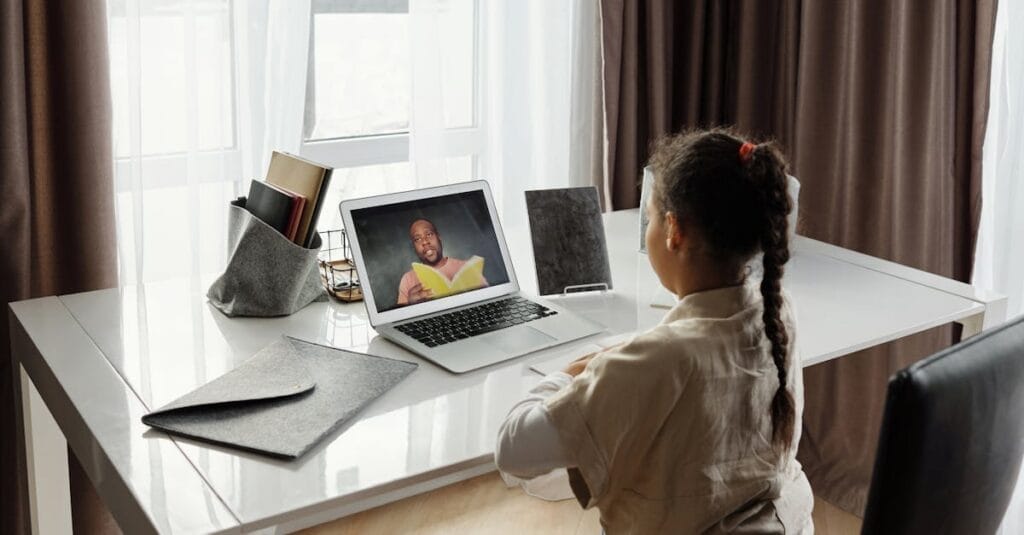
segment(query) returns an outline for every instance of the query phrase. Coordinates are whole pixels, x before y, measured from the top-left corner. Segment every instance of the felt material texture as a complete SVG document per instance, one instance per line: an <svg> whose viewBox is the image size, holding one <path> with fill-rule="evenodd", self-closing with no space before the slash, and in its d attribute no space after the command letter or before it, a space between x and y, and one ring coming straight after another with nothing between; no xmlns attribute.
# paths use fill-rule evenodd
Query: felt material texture
<svg viewBox="0 0 1024 535"><path fill-rule="evenodd" d="M605 284L607 289L613 288L605 235L597 189L593 186L583 187L526 191L525 195L539 291L541 295L562 294L568 287Z"/></svg>
<svg viewBox="0 0 1024 535"><path fill-rule="evenodd" d="M212 305L228 316L275 316L290 315L314 301L322 301L328 299L321 283L317 260L321 241L317 235L312 248L304 248L290 241L279 232L250 213L245 207L245 199L230 202L229 215L228 261L224 273L210 286L207 295Z"/></svg>
<svg viewBox="0 0 1024 535"><path fill-rule="evenodd" d="M367 405L413 372L417 364L336 349L284 336L259 352L239 367L142 418L145 424L170 433L283 458L299 458L324 437L351 419Z"/></svg>

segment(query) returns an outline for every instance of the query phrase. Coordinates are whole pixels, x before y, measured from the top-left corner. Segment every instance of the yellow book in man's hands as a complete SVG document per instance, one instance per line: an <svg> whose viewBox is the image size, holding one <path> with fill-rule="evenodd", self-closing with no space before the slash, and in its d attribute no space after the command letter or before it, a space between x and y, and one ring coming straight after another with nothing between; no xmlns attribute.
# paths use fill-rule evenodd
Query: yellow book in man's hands
<svg viewBox="0 0 1024 535"><path fill-rule="evenodd" d="M484 258L474 255L449 279L437 269L422 263L416 262L412 263L412 268L424 289L430 290L434 298L441 297L479 288L484 285L483 278Z"/></svg>

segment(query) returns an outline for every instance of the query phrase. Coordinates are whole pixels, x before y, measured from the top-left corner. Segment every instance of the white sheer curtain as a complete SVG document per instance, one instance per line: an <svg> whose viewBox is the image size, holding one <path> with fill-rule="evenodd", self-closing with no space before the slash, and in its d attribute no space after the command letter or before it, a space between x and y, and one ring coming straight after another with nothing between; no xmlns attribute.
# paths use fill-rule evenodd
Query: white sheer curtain
<svg viewBox="0 0 1024 535"><path fill-rule="evenodd" d="M990 103L986 135L983 150L983 205L972 284L1004 294L1008 297L1007 309L1008 319L1024 314L1024 61L1024 32L1016 30L1024 26L1024 2L999 1L993 45ZM1004 535L1024 533L1024 474L1021 475L999 532Z"/></svg>
<svg viewBox="0 0 1024 535"><path fill-rule="evenodd" d="M976 254L973 284L1008 295L1008 316L1013 317L1024 312L1024 207L1024 63L1020 59L1024 53L1024 32L1008 30L1024 25L1024 2L999 2L993 46L990 104L985 142L983 148L983 207Z"/></svg>
<svg viewBox="0 0 1024 535"><path fill-rule="evenodd" d="M525 209L523 190L600 184L599 150L603 145L600 117L598 3L591 0L490 0L478 2L479 105L477 109L480 150L476 177L490 181L505 226L524 225ZM465 0L411 0L410 9L413 40L413 100L410 155L418 187L446 183L443 161L460 141L445 130L445 39L444 24L452 5Z"/></svg>
<svg viewBox="0 0 1024 535"><path fill-rule="evenodd" d="M320 0L108 0L115 127L117 203L121 281L125 284L218 273L225 261L226 203L247 192L249 180L263 176L272 149L307 154L310 142L303 139L308 106L311 57L311 14L315 9L404 10L400 2L351 2ZM602 147L598 3L591 0L408 0L409 64L397 67L410 69L408 153L382 163L395 169L394 180L372 180L357 149L310 156L337 167L327 201L333 207L343 196L358 196L479 178L490 180L506 225L523 223L523 189L599 184ZM325 49L321 67L359 66ZM324 210L323 226L337 225L336 210ZM474 48L470 68L466 46ZM473 100L471 115L465 101Z"/></svg>
<svg viewBox="0 0 1024 535"><path fill-rule="evenodd" d="M272 0L233 2L226 0L111 0L108 5L115 127L114 131L121 280L124 284L216 272L224 262L226 203L243 192L251 178L262 176L272 149L298 152L302 134L311 0Z"/></svg>

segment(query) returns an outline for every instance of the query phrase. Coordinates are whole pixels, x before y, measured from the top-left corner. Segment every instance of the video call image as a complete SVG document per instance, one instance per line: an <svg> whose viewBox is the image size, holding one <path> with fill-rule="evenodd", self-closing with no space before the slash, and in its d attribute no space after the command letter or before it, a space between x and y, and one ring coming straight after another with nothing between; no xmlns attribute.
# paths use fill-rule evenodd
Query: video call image
<svg viewBox="0 0 1024 535"><path fill-rule="evenodd" d="M367 273L362 280L370 285L378 313L402 307L508 282L509 278L502 259L500 247L488 212L484 195L480 190L351 211L352 217Z"/></svg>

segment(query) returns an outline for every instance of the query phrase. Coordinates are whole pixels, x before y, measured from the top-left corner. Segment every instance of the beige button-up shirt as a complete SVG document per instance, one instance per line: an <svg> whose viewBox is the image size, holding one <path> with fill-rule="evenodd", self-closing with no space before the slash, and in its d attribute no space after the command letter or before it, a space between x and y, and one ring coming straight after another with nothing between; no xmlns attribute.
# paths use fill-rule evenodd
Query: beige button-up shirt
<svg viewBox="0 0 1024 535"><path fill-rule="evenodd" d="M546 410L576 468L569 471L584 507L599 507L602 525L608 533L810 533L813 496L794 451L799 440L803 404L802 377L793 315L788 304L781 313L789 335L788 386L796 405L795 435L791 447L781 453L771 446L770 403L779 383L767 340L763 332L761 298L756 288L736 286L687 295L669 312L660 325L615 350L599 354L571 384L546 400Z"/></svg>

